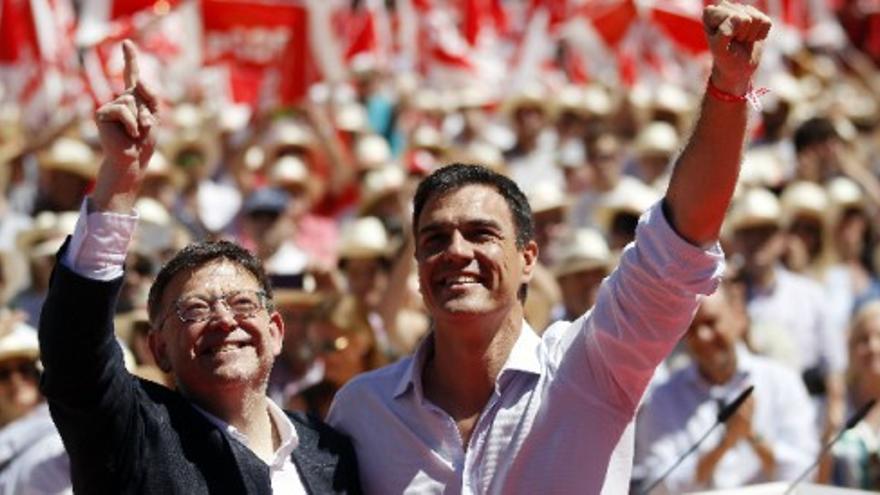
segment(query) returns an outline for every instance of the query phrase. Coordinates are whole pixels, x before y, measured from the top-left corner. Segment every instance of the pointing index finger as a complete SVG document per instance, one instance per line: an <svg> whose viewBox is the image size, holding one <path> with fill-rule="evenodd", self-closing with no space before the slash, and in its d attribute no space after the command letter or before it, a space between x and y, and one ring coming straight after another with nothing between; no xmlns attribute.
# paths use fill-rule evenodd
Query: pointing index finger
<svg viewBox="0 0 880 495"><path fill-rule="evenodd" d="M124 66L123 75L126 91L133 91L138 84L139 74L139 70L137 62L137 53L134 43L129 40L124 40L122 46L124 57Z"/></svg>

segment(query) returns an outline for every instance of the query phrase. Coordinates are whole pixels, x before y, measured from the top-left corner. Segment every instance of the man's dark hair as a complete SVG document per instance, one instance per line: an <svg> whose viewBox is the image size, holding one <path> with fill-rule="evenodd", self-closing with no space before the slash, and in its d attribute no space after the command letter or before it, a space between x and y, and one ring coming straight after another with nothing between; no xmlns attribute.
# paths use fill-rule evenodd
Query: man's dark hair
<svg viewBox="0 0 880 495"><path fill-rule="evenodd" d="M163 293L175 275L184 270L192 270L198 268L218 259L225 259L247 270L256 278L266 295L267 309L272 310L272 286L259 258L244 248L234 243L222 240L192 243L181 250L161 268L150 290L148 298L148 313L151 322L156 323Z"/></svg>
<svg viewBox="0 0 880 495"><path fill-rule="evenodd" d="M512 214L515 226L516 246L520 249L524 248L534 237L534 223L530 206L526 197L517 185L510 178L478 165L456 163L438 169L420 182L415 194L412 220L413 234L417 234L419 217L425 205L431 198L471 184L485 185L494 188L505 200Z"/></svg>
<svg viewBox="0 0 880 495"><path fill-rule="evenodd" d="M530 205L525 195L511 179L505 176L478 165L455 163L436 170L420 182L415 194L412 221L413 236L417 235L419 217L426 203L432 198L468 185L477 184L492 187L503 197L511 212L514 221L515 237L515 243L518 249L522 249L535 238L534 227L534 222ZM518 299L524 303L527 296L527 284L523 284L518 291Z"/></svg>
<svg viewBox="0 0 880 495"><path fill-rule="evenodd" d="M833 139L838 139L839 135L831 121L829 119L821 117L814 117L803 122L796 130L793 137L793 141L796 153L799 153L805 149L816 144L823 143Z"/></svg>

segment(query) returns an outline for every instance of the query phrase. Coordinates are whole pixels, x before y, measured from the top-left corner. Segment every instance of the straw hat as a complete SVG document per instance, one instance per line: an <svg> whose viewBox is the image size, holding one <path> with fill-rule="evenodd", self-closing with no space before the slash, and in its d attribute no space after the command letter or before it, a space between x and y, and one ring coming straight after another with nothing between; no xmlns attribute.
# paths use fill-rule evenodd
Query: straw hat
<svg viewBox="0 0 880 495"><path fill-rule="evenodd" d="M638 156L670 156L678 151L679 143L679 135L675 128L671 124L660 121L653 121L642 129L637 136L635 142L635 150Z"/></svg>
<svg viewBox="0 0 880 495"><path fill-rule="evenodd" d="M779 227L782 213L780 202L772 192L763 188L752 188L744 191L734 203L729 214L726 227L731 232L750 227L771 225Z"/></svg>
<svg viewBox="0 0 880 495"><path fill-rule="evenodd" d="M279 151L283 148L300 148L304 150L310 150L316 145L316 139L312 131L304 124L291 119L282 119L272 124L266 134L263 146L265 151L266 158L271 161L275 159Z"/></svg>
<svg viewBox="0 0 880 495"><path fill-rule="evenodd" d="M383 257L390 254L390 244L387 232L381 221L375 217L361 217L345 225L342 230L339 254L339 259L374 258Z"/></svg>
<svg viewBox="0 0 880 495"><path fill-rule="evenodd" d="M866 205L866 199L864 193L859 185L854 181L846 177L835 177L825 185L828 198L831 204L835 209L854 208L864 208Z"/></svg>
<svg viewBox="0 0 880 495"><path fill-rule="evenodd" d="M430 126L423 125L416 128L413 132L411 138L411 148L430 150L437 153L444 153L447 149L447 145L444 138L438 130Z"/></svg>
<svg viewBox="0 0 880 495"><path fill-rule="evenodd" d="M360 213L365 213L378 202L387 197L400 191L404 186L406 179L406 175L401 167L393 165L390 165L371 170L364 176L361 193L361 201L359 209Z"/></svg>
<svg viewBox="0 0 880 495"><path fill-rule="evenodd" d="M655 189L648 186L638 179L628 177L624 177L613 190L603 197L595 212L597 224L606 230L610 230L612 221L617 214L626 213L639 216L646 211L660 199L660 193Z"/></svg>
<svg viewBox="0 0 880 495"><path fill-rule="evenodd" d="M822 220L825 218L829 204L828 196L823 188L816 183L805 181L798 181L788 185L783 192L780 199L783 225L790 225L797 217L807 216Z"/></svg>
<svg viewBox="0 0 880 495"><path fill-rule="evenodd" d="M6 361L12 359L21 358L32 359L36 360L39 356L39 344L36 330L32 327L22 322L17 322L12 324L7 328L0 328L3 333L0 336L0 361Z"/></svg>
<svg viewBox="0 0 880 495"><path fill-rule="evenodd" d="M203 156L203 164L212 165L217 162L220 156L220 144L214 135L206 129L206 124L209 120L205 112L196 105L185 103L175 107L171 114L170 125L163 137L163 144L161 148L166 156L172 163L177 164L181 154L185 152L195 152Z"/></svg>
<svg viewBox="0 0 880 495"><path fill-rule="evenodd" d="M570 84L561 88L552 99L552 112L555 118L558 118L561 113L570 112L580 115L586 115L588 112L585 92L581 86Z"/></svg>
<svg viewBox="0 0 880 495"><path fill-rule="evenodd" d="M67 137L60 137L53 142L48 149L40 153L38 157L41 164L45 169L66 171L88 179L94 179L97 175L99 165L98 160L91 148L82 141Z"/></svg>
<svg viewBox="0 0 880 495"><path fill-rule="evenodd" d="M366 134L357 139L354 151L356 160L362 170L370 170L379 168L388 164L392 159L391 149L387 141L381 136L374 134Z"/></svg>
<svg viewBox="0 0 880 495"><path fill-rule="evenodd" d="M334 122L337 129L348 132L357 133L364 133L370 131L368 117L366 109L359 103L355 102L349 102L337 108L334 113Z"/></svg>
<svg viewBox="0 0 880 495"><path fill-rule="evenodd" d="M557 209L563 209L569 207L571 202L561 187L555 183L547 181L542 181L530 190L527 196L533 213L536 214Z"/></svg>
<svg viewBox="0 0 880 495"><path fill-rule="evenodd" d="M138 199L133 208L138 214L138 223L134 243L138 249L146 253L155 253L174 247L175 233L172 217L166 208L159 202L152 198L144 197Z"/></svg>
<svg viewBox="0 0 880 495"><path fill-rule="evenodd" d="M556 277L560 277L574 273L599 268L609 269L613 259L611 252L605 239L598 231L591 229L577 229L560 244L558 252L558 261L553 267L553 272Z"/></svg>
<svg viewBox="0 0 880 495"><path fill-rule="evenodd" d="M778 151L768 146L760 146L747 150L744 155L739 178L739 184L745 186L776 187L784 181L785 177L785 167L778 153Z"/></svg>
<svg viewBox="0 0 880 495"><path fill-rule="evenodd" d="M252 111L249 105L243 104L227 104L220 110L218 118L220 129L225 132L236 132L245 129L250 121L252 115Z"/></svg>
<svg viewBox="0 0 880 495"><path fill-rule="evenodd" d="M276 160L269 170L269 182L273 185L281 187L288 185L306 185L309 180L309 171L305 162L298 157L290 155L285 155Z"/></svg>
<svg viewBox="0 0 880 495"><path fill-rule="evenodd" d="M683 90L680 86L666 83L656 88L653 100L653 106L655 110L666 111L678 115L686 114L694 109L694 100L692 96Z"/></svg>
<svg viewBox="0 0 880 495"><path fill-rule="evenodd" d="M463 147L456 147L455 152L451 160L462 163L471 163L478 164L497 172L502 173L506 173L506 165L502 151L497 146L481 141L475 141Z"/></svg>
<svg viewBox="0 0 880 495"><path fill-rule="evenodd" d="M537 83L532 83L524 86L509 96L502 105L502 113L511 114L520 108L528 106L540 108L544 110L549 110L552 104L552 99L548 98L547 92L543 86Z"/></svg>
<svg viewBox="0 0 880 495"><path fill-rule="evenodd" d="M613 100L607 89L600 85L596 84L590 84L584 88L584 102L587 112L592 115L603 117L610 115L615 110L615 105Z"/></svg>
<svg viewBox="0 0 880 495"><path fill-rule="evenodd" d="M67 211L58 213L50 211L45 211L38 214L30 228L20 232L15 240L20 251L33 258L54 255L62 245L66 237L73 233L79 215L79 211Z"/></svg>

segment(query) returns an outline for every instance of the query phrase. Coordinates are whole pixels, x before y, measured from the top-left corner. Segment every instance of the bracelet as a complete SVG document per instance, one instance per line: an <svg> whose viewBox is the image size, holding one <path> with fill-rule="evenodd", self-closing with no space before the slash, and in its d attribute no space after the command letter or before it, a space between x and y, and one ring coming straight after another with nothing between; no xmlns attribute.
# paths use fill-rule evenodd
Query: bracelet
<svg viewBox="0 0 880 495"><path fill-rule="evenodd" d="M738 103L747 102L757 111L761 111L762 107L759 97L769 92L768 88L753 88L750 83L747 92L743 95L736 95L726 92L715 86L710 76L707 82L707 87L706 91L708 95L720 101L731 103Z"/></svg>

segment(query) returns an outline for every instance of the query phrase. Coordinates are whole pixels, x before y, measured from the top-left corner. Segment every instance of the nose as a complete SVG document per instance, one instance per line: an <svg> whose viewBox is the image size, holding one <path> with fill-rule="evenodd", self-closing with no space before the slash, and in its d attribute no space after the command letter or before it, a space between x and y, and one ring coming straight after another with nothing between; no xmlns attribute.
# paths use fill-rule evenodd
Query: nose
<svg viewBox="0 0 880 495"><path fill-rule="evenodd" d="M472 246L457 229L451 234L449 243L445 252L446 252L447 257L454 258L470 258L472 255Z"/></svg>
<svg viewBox="0 0 880 495"><path fill-rule="evenodd" d="M237 327L238 323L232 310L222 298L214 302L209 320L213 325L220 325L227 330L231 330Z"/></svg>

